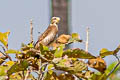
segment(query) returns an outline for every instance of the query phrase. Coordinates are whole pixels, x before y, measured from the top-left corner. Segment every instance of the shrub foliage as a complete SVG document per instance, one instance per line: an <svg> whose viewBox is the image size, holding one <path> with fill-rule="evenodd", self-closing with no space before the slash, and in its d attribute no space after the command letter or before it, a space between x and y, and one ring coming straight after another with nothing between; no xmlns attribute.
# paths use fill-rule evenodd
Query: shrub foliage
<svg viewBox="0 0 120 80"><path fill-rule="evenodd" d="M35 49L34 45L32 42L27 44L21 44L21 48L19 50L9 49L8 48L8 37L10 33L9 31L4 33L0 32L0 40L1 44L0 46L2 47L0 51L0 80L75 80L76 78L80 79L91 80L105 80L107 79L109 74L112 70L112 69L115 65L112 64L111 66L107 67L104 59L105 57L110 55L117 56L118 51L120 50L120 46L118 46L115 50L111 51L108 51L110 50L104 48L100 51L99 56L95 56L89 52L86 52L85 50L77 48L71 49L73 48L66 48L68 45L76 42L78 43L82 43L82 41L77 33L72 33L71 35L67 35L63 34L61 35L50 44L51 45L45 46L41 44L40 43L39 49ZM90 67L97 70L97 72L93 71ZM10 55L13 54L15 55L15 59ZM117 70L119 69L117 68L116 68Z"/></svg>

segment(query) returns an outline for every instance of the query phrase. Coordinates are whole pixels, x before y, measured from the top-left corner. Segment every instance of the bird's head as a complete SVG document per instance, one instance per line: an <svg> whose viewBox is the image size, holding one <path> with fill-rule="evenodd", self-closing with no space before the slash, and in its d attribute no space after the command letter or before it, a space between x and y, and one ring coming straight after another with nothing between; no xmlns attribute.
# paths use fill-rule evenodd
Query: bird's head
<svg viewBox="0 0 120 80"><path fill-rule="evenodd" d="M60 20L60 18L58 17L52 17L51 22L51 24L58 24Z"/></svg>

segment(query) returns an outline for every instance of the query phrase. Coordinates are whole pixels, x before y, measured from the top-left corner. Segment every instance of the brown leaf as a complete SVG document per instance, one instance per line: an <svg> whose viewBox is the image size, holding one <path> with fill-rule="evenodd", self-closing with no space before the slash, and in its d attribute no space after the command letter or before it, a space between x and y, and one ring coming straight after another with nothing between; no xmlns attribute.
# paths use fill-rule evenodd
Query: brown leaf
<svg viewBox="0 0 120 80"><path fill-rule="evenodd" d="M90 79L91 77L94 73L94 72L88 70L85 72L79 73L75 73L75 74L77 77L82 78L86 80Z"/></svg>
<svg viewBox="0 0 120 80"><path fill-rule="evenodd" d="M71 60L68 58L69 59L64 59L60 60L57 64L54 64L55 69L58 70L66 71L71 74L77 73L81 73L83 71L87 70L88 67L86 63L82 61L75 60Z"/></svg>
<svg viewBox="0 0 120 80"><path fill-rule="evenodd" d="M103 57L111 55L115 55L119 52L120 48L120 44L115 50L111 51L109 51L109 50L105 48L101 49L100 54L101 57Z"/></svg>
<svg viewBox="0 0 120 80"><path fill-rule="evenodd" d="M60 43L64 44L67 43L71 36L69 35L61 34L63 35L61 35L57 38L57 42Z"/></svg>
<svg viewBox="0 0 120 80"><path fill-rule="evenodd" d="M51 48L52 46L54 50L60 45L58 44L54 42L55 43L50 44Z"/></svg>
<svg viewBox="0 0 120 80"><path fill-rule="evenodd" d="M91 54L87 52L82 49L77 48L75 49L69 49L64 51L63 56L66 55L70 58L77 58L86 59L90 59L97 58Z"/></svg>
<svg viewBox="0 0 120 80"><path fill-rule="evenodd" d="M95 58L97 59L89 59L88 61L88 65L93 68L97 69L98 71L103 72L106 70L106 62L100 57Z"/></svg>
<svg viewBox="0 0 120 80"><path fill-rule="evenodd" d="M113 54L117 54L120 49L120 44L113 52Z"/></svg>
<svg viewBox="0 0 120 80"><path fill-rule="evenodd" d="M61 74L58 76L58 80L75 80L73 75L71 74Z"/></svg>

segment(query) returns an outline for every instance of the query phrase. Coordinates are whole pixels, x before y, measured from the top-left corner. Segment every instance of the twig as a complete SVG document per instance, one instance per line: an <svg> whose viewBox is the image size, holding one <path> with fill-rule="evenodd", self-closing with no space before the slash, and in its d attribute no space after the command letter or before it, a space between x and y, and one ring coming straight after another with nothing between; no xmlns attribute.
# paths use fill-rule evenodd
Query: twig
<svg viewBox="0 0 120 80"><path fill-rule="evenodd" d="M7 54L6 54L1 51L0 51L2 54L8 58L9 58L10 61L12 61L11 57ZM5 53L5 51L6 51L4 47L1 45L0 45Z"/></svg>
<svg viewBox="0 0 120 80"><path fill-rule="evenodd" d="M115 56L118 60L118 62L112 70L107 76L106 79L111 75L116 68L120 65L120 61L118 57L116 56Z"/></svg>
<svg viewBox="0 0 120 80"><path fill-rule="evenodd" d="M51 60L49 60L42 55L40 51L35 49L31 49L30 52L31 50L34 54L35 52L37 56L37 53L40 57L40 59L42 59L48 62L51 62Z"/></svg>
<svg viewBox="0 0 120 80"><path fill-rule="evenodd" d="M45 76L45 74L48 70L48 63L45 68L45 72L44 70L43 75L40 80L44 80Z"/></svg>
<svg viewBox="0 0 120 80"><path fill-rule="evenodd" d="M86 52L88 52L88 48L89 42L89 27L87 27L86 32L87 33L86 38L86 50L85 48Z"/></svg>
<svg viewBox="0 0 120 80"><path fill-rule="evenodd" d="M23 79L24 80L25 78L24 71L22 71Z"/></svg>
<svg viewBox="0 0 120 80"><path fill-rule="evenodd" d="M40 54L40 58L48 62L51 62L51 60L49 60L46 58L40 53L39 56Z"/></svg>
<svg viewBox="0 0 120 80"><path fill-rule="evenodd" d="M0 45L5 53L6 50L5 49L2 45Z"/></svg>
<svg viewBox="0 0 120 80"><path fill-rule="evenodd" d="M33 40L33 21L32 23L33 20L31 18L30 23L30 41L32 44Z"/></svg>
<svg viewBox="0 0 120 80"><path fill-rule="evenodd" d="M5 56L8 57L11 62L12 60L12 58L8 55Z"/></svg>
<svg viewBox="0 0 120 80"><path fill-rule="evenodd" d="M25 74L25 79L23 80L27 80L27 79L30 73L30 69L27 69L26 76Z"/></svg>
<svg viewBox="0 0 120 80"><path fill-rule="evenodd" d="M41 72L41 68L44 66L47 66L48 63L44 63L46 64L41 65L39 69L40 70L38 80L43 80L40 78L42 78L44 74Z"/></svg>
<svg viewBox="0 0 120 80"><path fill-rule="evenodd" d="M0 53L1 53L5 56L6 56L1 50Z"/></svg>
<svg viewBox="0 0 120 80"><path fill-rule="evenodd" d="M119 58L116 54L114 55L118 61L119 63L120 59Z"/></svg>

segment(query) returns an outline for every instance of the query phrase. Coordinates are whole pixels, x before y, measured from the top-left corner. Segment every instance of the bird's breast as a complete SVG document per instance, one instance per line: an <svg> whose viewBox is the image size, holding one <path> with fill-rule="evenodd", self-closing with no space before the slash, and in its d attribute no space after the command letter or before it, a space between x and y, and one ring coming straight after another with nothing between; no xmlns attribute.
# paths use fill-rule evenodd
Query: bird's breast
<svg viewBox="0 0 120 80"><path fill-rule="evenodd" d="M43 41L43 42L47 44L48 43L52 41L54 39L55 35L52 31L51 33L47 34L49 35L45 37Z"/></svg>
<svg viewBox="0 0 120 80"><path fill-rule="evenodd" d="M53 41L57 33L57 29L55 30L51 30L48 34L42 41L45 45L47 45L52 41Z"/></svg>

